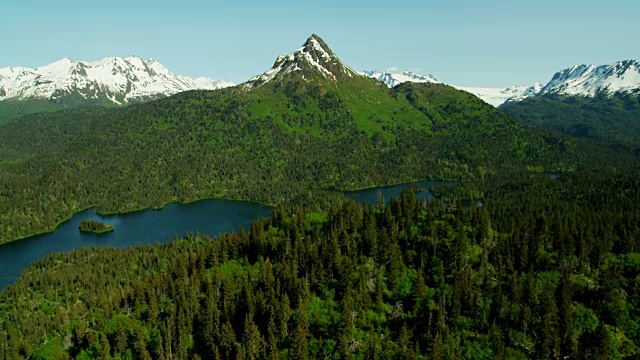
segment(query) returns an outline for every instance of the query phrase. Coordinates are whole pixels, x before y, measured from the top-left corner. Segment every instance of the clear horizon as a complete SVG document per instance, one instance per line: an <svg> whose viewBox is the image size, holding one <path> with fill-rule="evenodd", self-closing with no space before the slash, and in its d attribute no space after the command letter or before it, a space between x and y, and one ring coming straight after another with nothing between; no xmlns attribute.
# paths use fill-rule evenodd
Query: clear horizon
<svg viewBox="0 0 640 360"><path fill-rule="evenodd" d="M395 2L393 9L378 1L344 3L328 0L318 6L284 1L267 3L250 1L228 3L189 1L171 5L148 1L128 2L117 0L107 3L88 3L77 1L48 2L33 0L5 5L0 18L0 32L13 36L5 45L0 67L15 66L39 67L66 57L90 61L113 56L138 56L144 59L154 58L175 73L195 78L203 76L239 83L270 68L278 55L293 53L313 32L322 37L343 62L357 70L411 70L423 74L431 74L445 83L477 87L502 87L548 81L556 71L578 64L611 64L621 60L638 59L640 50L633 40L640 36L640 3L625 0L617 2L615 8L597 1L539 1L534 4L518 4L502 1L486 1L481 4L466 0L456 0L445 3Z"/></svg>

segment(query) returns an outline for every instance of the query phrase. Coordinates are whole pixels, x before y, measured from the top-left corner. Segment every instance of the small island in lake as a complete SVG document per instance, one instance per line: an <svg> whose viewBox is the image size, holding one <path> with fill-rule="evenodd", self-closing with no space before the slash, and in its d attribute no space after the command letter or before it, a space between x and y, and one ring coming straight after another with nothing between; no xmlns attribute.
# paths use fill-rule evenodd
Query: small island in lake
<svg viewBox="0 0 640 360"><path fill-rule="evenodd" d="M102 234L110 232L116 229L111 225L103 223L98 221L92 220L81 220L79 227L80 232L88 232L98 234Z"/></svg>

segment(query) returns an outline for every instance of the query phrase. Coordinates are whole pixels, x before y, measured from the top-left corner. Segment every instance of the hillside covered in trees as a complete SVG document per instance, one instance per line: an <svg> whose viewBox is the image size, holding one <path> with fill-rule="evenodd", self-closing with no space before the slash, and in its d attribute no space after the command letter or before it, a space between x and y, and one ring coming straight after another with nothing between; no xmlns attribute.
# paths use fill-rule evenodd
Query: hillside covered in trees
<svg viewBox="0 0 640 360"><path fill-rule="evenodd" d="M568 96L545 96L529 98L519 102L507 102L499 108L525 123L536 127L558 131L573 136L594 139L605 145L619 149L628 149L640 156L640 96L634 94L618 93L614 95L604 94L594 97Z"/></svg>
<svg viewBox="0 0 640 360"><path fill-rule="evenodd" d="M286 358L375 359L634 359L640 354L640 227L640 174L636 168L613 174L567 174L554 181L545 175L516 175L487 178L488 191L484 207L471 209L416 201L410 191L385 205L361 206L349 200L338 201L321 213L279 205L268 219L257 220L249 230L212 239L195 234L165 245L115 249L85 249L65 254L56 254L33 264L13 286L0 293L0 358L67 359L117 358L126 359L282 359Z"/></svg>
<svg viewBox="0 0 640 360"><path fill-rule="evenodd" d="M441 84L406 84L391 90L382 84L354 73L339 61L322 41L323 51L332 57L322 72L303 59L318 53L319 38L313 36L299 52L278 60L269 74L243 86L209 92L195 91L144 104L112 109L98 107L28 115L0 125L0 243L48 230L77 211L91 207L102 213L123 212L150 207L160 207L171 201L191 201L209 197L254 200L272 204L318 189L354 189L424 179L477 180L487 175L514 169L534 168L540 171L573 170L581 161L575 140L526 126L469 94ZM286 66L296 71L282 71L273 77L273 72Z"/></svg>

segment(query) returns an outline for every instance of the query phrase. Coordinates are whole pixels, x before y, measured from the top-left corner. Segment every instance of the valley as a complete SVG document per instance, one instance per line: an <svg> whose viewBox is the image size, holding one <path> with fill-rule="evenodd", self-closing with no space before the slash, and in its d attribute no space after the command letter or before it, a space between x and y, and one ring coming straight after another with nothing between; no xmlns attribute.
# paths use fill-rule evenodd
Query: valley
<svg viewBox="0 0 640 360"><path fill-rule="evenodd" d="M277 61L271 70L244 85L210 92L195 91L178 94L166 99L128 107L83 109L29 115L0 127L0 195L0 243L48 230L77 211L91 207L102 213L124 212L160 206L168 202L188 202L206 198L221 198L257 201L272 205L288 199L297 199L326 188L345 190L399 183L422 179L474 180L491 173L530 166L555 171L575 168L580 156L573 140L547 132L533 130L471 95L440 84L403 84L392 89L356 73L344 66L328 47L321 52L312 36L298 52Z"/></svg>

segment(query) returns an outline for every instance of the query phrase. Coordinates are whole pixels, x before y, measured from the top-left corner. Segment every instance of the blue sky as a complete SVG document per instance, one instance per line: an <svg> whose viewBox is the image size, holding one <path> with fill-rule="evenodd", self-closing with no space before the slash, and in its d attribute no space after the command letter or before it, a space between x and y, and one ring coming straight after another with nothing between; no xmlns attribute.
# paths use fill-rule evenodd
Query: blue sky
<svg viewBox="0 0 640 360"><path fill-rule="evenodd" d="M0 11L0 31L3 35L0 67L19 65L37 67L67 56L79 60L96 60L103 57L135 55L160 61L175 73L196 77L205 76L240 82L271 67L277 55L293 52L313 33L320 35L344 62L356 69L415 69L419 72L432 74L442 81L457 85L498 87L547 81L558 70L579 63L606 64L619 60L640 58L640 1L620 0L614 3L586 0L581 1L543 0L521 2L513 1L365 1L204 1L67 1L9 0Z"/></svg>

